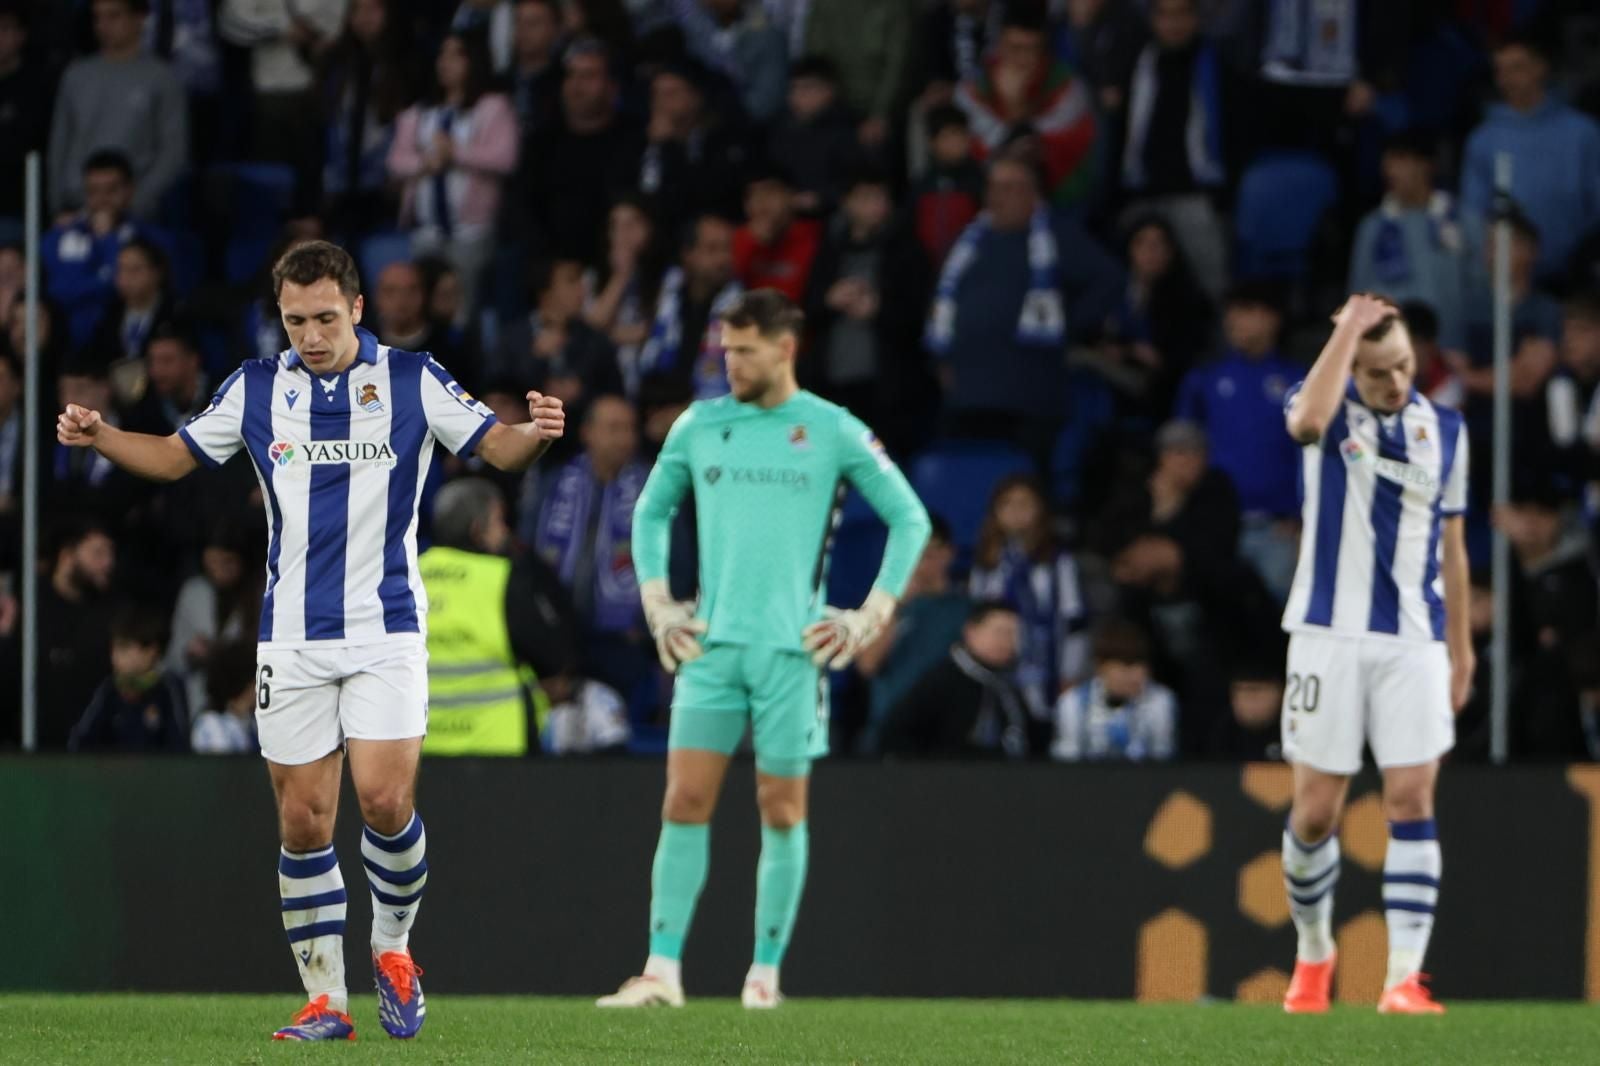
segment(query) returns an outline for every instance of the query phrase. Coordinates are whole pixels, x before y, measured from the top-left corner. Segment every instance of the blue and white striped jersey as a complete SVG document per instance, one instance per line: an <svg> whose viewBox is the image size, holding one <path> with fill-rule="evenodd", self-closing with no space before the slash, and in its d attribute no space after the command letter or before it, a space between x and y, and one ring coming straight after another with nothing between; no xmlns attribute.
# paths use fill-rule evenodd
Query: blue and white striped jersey
<svg viewBox="0 0 1600 1066"><path fill-rule="evenodd" d="M1353 383L1323 438L1302 449L1303 527L1297 569L1282 622L1286 631L1325 631L1354 636L1378 634L1414 641L1439 641L1445 637L1445 614L1441 573L1441 522L1444 517L1462 514L1467 506L1468 451L1466 430L1460 413L1436 406L1413 390L1408 406L1396 414L1380 414L1362 404ZM1298 384L1286 397L1288 404L1300 390Z"/></svg>
<svg viewBox="0 0 1600 1066"><path fill-rule="evenodd" d="M264 498L269 535L267 573L259 640L280 647L324 642L373 643L395 635L425 633L426 598L417 567L416 531L419 501L437 440L457 454L471 452L497 419L428 354L390 349L359 328L359 355L349 369L337 375L316 375L292 349L272 359L248 360L223 383L210 404L178 432L202 465L217 466L243 447L254 465Z"/></svg>

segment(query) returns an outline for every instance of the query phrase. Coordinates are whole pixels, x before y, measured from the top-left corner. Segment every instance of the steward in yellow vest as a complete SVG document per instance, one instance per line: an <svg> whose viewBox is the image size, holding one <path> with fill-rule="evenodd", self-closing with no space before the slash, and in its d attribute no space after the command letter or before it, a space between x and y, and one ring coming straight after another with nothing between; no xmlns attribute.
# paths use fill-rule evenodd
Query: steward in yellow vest
<svg viewBox="0 0 1600 1066"><path fill-rule="evenodd" d="M435 545L419 556L419 568L428 600L429 716L424 755L522 756L537 748L537 734L530 727L530 717L544 700L534 672L535 665L548 670L562 669L561 648L568 640L550 640L549 626L537 623L538 612L507 609L514 600L528 608L539 592L526 590L512 561L502 554L511 538L499 489L483 479L462 478L443 485L435 500ZM553 611L542 614L545 619L557 617ZM519 591L507 597L514 584Z"/></svg>

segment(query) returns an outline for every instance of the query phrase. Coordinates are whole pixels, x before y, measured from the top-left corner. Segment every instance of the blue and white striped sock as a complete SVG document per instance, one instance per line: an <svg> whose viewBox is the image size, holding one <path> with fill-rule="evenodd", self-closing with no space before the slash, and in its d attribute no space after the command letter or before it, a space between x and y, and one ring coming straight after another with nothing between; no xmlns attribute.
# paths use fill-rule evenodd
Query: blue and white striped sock
<svg viewBox="0 0 1600 1066"><path fill-rule="evenodd" d="M1298 935L1297 958L1302 961L1316 963L1326 960L1334 949L1332 918L1335 886L1339 878L1340 848L1336 833L1315 844L1302 843L1286 825L1282 841L1282 860L1289 907Z"/></svg>
<svg viewBox="0 0 1600 1066"><path fill-rule="evenodd" d="M402 951L407 948L409 934L422 898L428 870L425 854L426 837L420 816L414 812L407 826L392 837L379 834L369 826L364 827L361 849L372 898L373 912L372 944L374 952Z"/></svg>
<svg viewBox="0 0 1600 1066"><path fill-rule="evenodd" d="M348 1007L343 952L347 899L345 887L332 844L304 854L281 849L278 863L282 921L309 1000L327 994L331 1008L344 1013Z"/></svg>
<svg viewBox="0 0 1600 1066"><path fill-rule="evenodd" d="M1389 956L1386 988L1394 986L1420 970L1432 931L1442 868L1442 857L1433 818L1403 822L1391 822L1383 875L1383 894L1389 945Z"/></svg>

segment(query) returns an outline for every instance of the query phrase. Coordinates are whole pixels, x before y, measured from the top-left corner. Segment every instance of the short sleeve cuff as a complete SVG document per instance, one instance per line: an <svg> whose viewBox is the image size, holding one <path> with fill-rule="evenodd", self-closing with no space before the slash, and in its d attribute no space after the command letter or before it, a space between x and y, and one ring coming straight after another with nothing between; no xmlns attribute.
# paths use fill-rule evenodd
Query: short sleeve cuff
<svg viewBox="0 0 1600 1066"><path fill-rule="evenodd" d="M201 465L208 468L218 468L221 464L207 453L192 436L186 427L182 427L177 430L179 436L190 451Z"/></svg>
<svg viewBox="0 0 1600 1066"><path fill-rule="evenodd" d="M1455 508L1441 507L1439 512L1440 516L1445 518L1460 517L1466 514L1469 509L1465 507Z"/></svg>
<svg viewBox="0 0 1600 1066"><path fill-rule="evenodd" d="M499 419L491 414L484 419L481 424L462 444L454 453L459 456L468 456L474 454L481 440L493 426L499 423Z"/></svg>

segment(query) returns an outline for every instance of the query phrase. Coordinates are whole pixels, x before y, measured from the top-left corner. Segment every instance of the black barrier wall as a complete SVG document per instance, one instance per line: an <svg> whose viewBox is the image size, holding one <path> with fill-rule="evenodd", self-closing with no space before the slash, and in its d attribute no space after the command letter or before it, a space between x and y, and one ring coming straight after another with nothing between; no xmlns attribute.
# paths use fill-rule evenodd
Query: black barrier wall
<svg viewBox="0 0 1600 1066"><path fill-rule="evenodd" d="M1295 948L1278 871L1278 843L1289 791L1284 766L1157 768L838 764L819 766L813 790L811 878L784 978L791 995L1029 996L1276 999ZM0 759L0 911L10 929L0 987L38 990L295 991L297 986L278 920L274 818L265 771L256 759ZM641 964L663 768L659 762L431 761L424 764L419 804L428 825L430 882L412 942L432 992L594 994L612 989ZM1441 997L1597 998L1593 798L1600 798L1600 768L1448 769L1439 798L1445 872L1430 968ZM684 972L691 995L735 995L749 961L758 833L750 765L732 774L712 836L712 871L688 945ZM1380 884L1384 826L1372 780L1361 780L1342 836L1345 865L1337 900L1342 959L1338 996L1354 1002L1375 1000L1384 967ZM350 891L348 962L353 987L364 985L368 907L358 849L359 818L347 789L336 841Z"/></svg>

